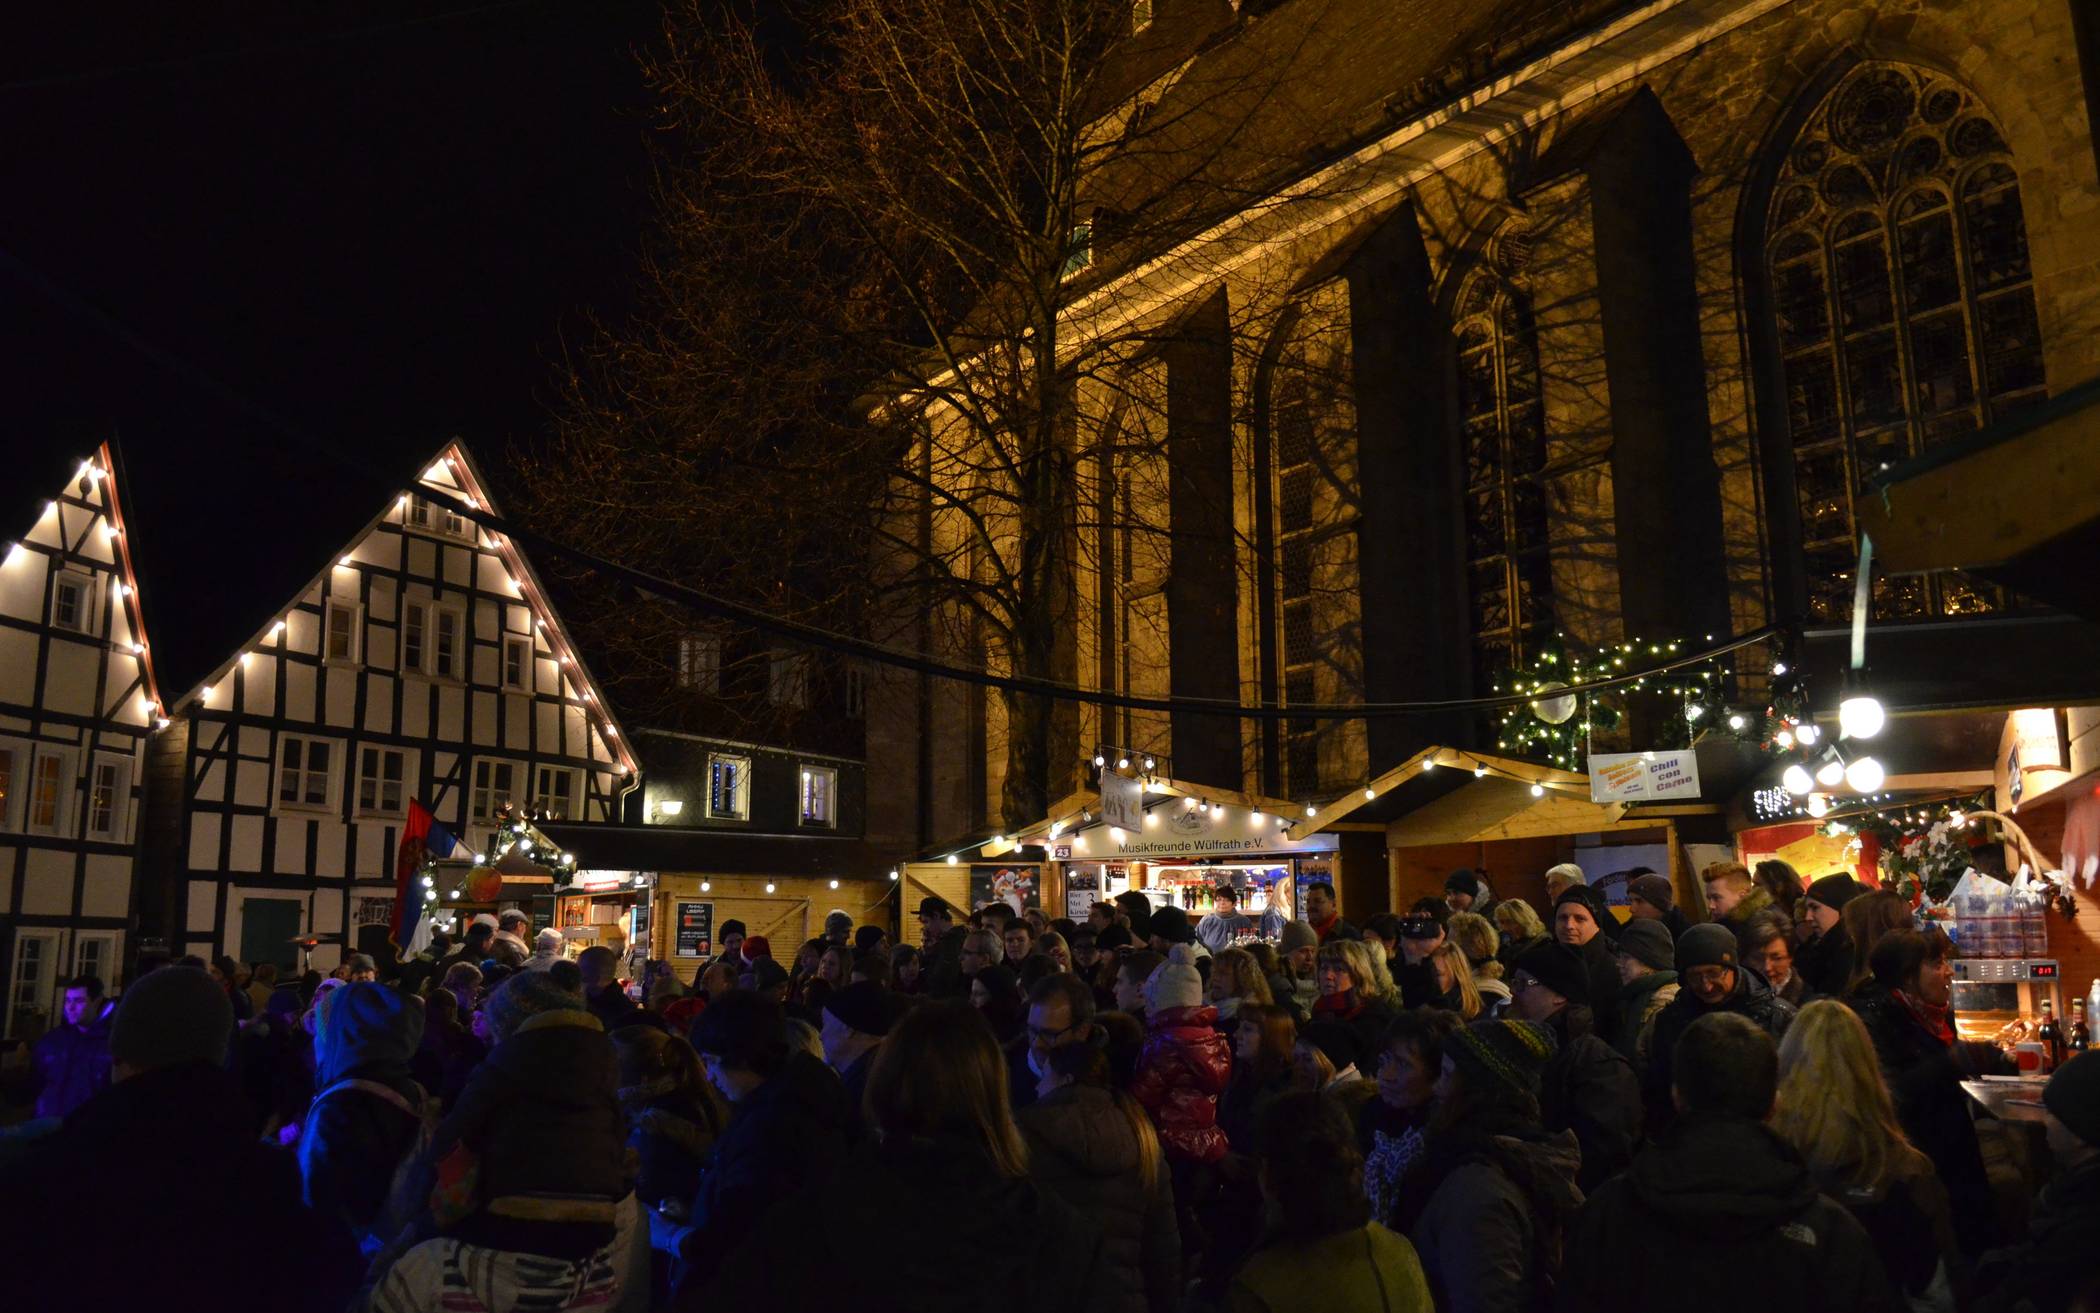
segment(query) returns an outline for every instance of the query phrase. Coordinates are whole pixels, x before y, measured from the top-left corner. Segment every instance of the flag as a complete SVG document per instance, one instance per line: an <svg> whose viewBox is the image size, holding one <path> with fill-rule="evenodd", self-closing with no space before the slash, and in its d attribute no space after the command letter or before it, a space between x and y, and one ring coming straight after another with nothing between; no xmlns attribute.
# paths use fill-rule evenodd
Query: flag
<svg viewBox="0 0 2100 1313"><path fill-rule="evenodd" d="M428 945L431 936L430 899L419 877L426 857L451 858L463 847L456 838L420 801L411 800L407 819L397 847L395 901L389 936L403 958L412 956Z"/></svg>

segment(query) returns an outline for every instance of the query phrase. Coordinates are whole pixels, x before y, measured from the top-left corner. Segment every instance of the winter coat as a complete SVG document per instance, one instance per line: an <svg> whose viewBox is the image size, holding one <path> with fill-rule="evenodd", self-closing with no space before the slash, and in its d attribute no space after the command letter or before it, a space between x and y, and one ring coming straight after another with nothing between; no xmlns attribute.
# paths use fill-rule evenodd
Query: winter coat
<svg viewBox="0 0 2100 1313"><path fill-rule="evenodd" d="M1357 993L1345 1010L1336 1010L1322 1006L1326 998L1316 1001L1311 1013L1311 1020L1340 1022L1348 1026L1354 1035L1361 1061L1370 1062L1383 1048L1386 1035L1398 1013L1393 1001L1385 999L1368 999ZM1443 1006L1440 995L1430 1000L1430 1006Z"/></svg>
<svg viewBox="0 0 2100 1313"><path fill-rule="evenodd" d="M42 1118L63 1118L111 1083L111 1063L107 1022L95 1018L82 1027L63 1023L47 1032L35 1045L34 1062L41 1085L36 1099L35 1116Z"/></svg>
<svg viewBox="0 0 2100 1313"><path fill-rule="evenodd" d="M1475 974L1473 978L1474 985L1481 998L1482 1010L1476 1020L1491 1020L1501 1018L1509 1004L1514 1000L1510 986L1502 978Z"/></svg>
<svg viewBox="0 0 2100 1313"><path fill-rule="evenodd" d="M1293 1072L1287 1067L1264 1081L1252 1065L1238 1065L1219 1103L1218 1125L1224 1131L1232 1152L1251 1155L1259 1154L1257 1138L1262 1118L1271 1102L1291 1091Z"/></svg>
<svg viewBox="0 0 2100 1313"><path fill-rule="evenodd" d="M341 1313L362 1272L357 1249L346 1230L303 1205L297 1165L289 1152L259 1144L257 1122L235 1076L215 1065L199 1062L143 1072L100 1091L0 1175L0 1196L9 1200L7 1225L0 1227L0 1271L7 1272L5 1301L9 1308L94 1313L156 1309L270 1309Z"/></svg>
<svg viewBox="0 0 2100 1313"><path fill-rule="evenodd" d="M1621 1025L1620 997L1622 989L1612 938L1600 931L1578 949L1587 979L1589 997L1587 1003L1592 1013L1596 1031L1607 1036L1618 1035Z"/></svg>
<svg viewBox="0 0 2100 1313"><path fill-rule="evenodd" d="M1738 962L1745 960L1750 953L1746 935L1751 921L1761 912L1772 909L1775 905L1770 892L1763 887L1752 886L1734 907L1719 922L1734 934L1738 943Z"/></svg>
<svg viewBox="0 0 2100 1313"><path fill-rule="evenodd" d="M678 1286L678 1299L699 1301L719 1275L745 1265L739 1248L754 1238L767 1211L781 1201L829 1179L847 1153L847 1128L851 1115L838 1077L816 1057L796 1051L764 1082L732 1108L730 1119L717 1141L689 1214L694 1228L678 1247L685 1269Z"/></svg>
<svg viewBox="0 0 2100 1313"><path fill-rule="evenodd" d="M1650 1032L1649 1055L1643 1078L1643 1090L1651 1133L1657 1131L1674 1119L1675 1111L1671 1096L1672 1064L1676 1041L1692 1022L1712 1011L1734 1012L1746 1017L1779 1042L1795 1015L1793 1008L1772 994L1762 976L1749 968L1735 971L1735 987L1729 996L1711 1009L1686 987L1657 1014Z"/></svg>
<svg viewBox="0 0 2100 1313"><path fill-rule="evenodd" d="M1439 1160L1433 1149L1404 1180L1403 1195L1427 1190L1407 1228L1442 1313L1531 1313L1557 1268L1558 1232L1583 1198L1575 1182L1580 1152L1573 1134L1544 1135L1533 1125L1517 1135L1497 1135L1442 1150L1458 1161Z"/></svg>
<svg viewBox="0 0 2100 1313"><path fill-rule="evenodd" d="M1952 1197L1971 1202L1954 1215L1956 1237L1964 1253L1975 1256L1999 1242L2002 1236L1971 1113L1971 1101L1959 1084L1965 1073L1960 1063L1965 1059L1980 1074L2009 1072L2011 1068L1994 1047L1984 1043L1947 1045L1925 1028L1886 987L1871 979L1846 1001L1866 1025L1906 1137L1933 1162Z"/></svg>
<svg viewBox="0 0 2100 1313"><path fill-rule="evenodd" d="M880 1051L878 1046L864 1053L840 1073L843 1098L848 1117L846 1131L849 1141L856 1143L868 1134L869 1128L865 1107L865 1095L869 1079Z"/></svg>
<svg viewBox="0 0 2100 1313"><path fill-rule="evenodd" d="M1086 1218L1030 1177L1001 1176L983 1147L960 1138L865 1142L824 1179L783 1198L770 1215L751 1219L748 1242L709 1286L682 1282L675 1307L682 1311L737 1309L816 1310L846 1302L858 1313L1070 1313L1095 1306L1108 1284L1099 1222Z"/></svg>
<svg viewBox="0 0 2100 1313"><path fill-rule="evenodd" d="M1860 1221L1881 1260L1885 1274L1901 1294L1923 1296L1932 1284L1943 1258L1955 1255L1950 1198L1931 1161L1909 1145L1894 1145L1885 1179L1873 1189L1859 1187L1846 1180L1818 1178L1818 1187Z"/></svg>
<svg viewBox="0 0 2100 1313"><path fill-rule="evenodd" d="M1101 1227L1101 1283L1085 1306L1103 1313L1170 1313L1179 1307L1181 1247L1173 1194L1163 1154L1155 1147L1154 1180L1149 1192L1141 1179L1140 1139L1108 1090L1093 1087L1064 1086L1015 1115L1029 1148L1029 1177Z"/></svg>
<svg viewBox="0 0 2100 1313"><path fill-rule="evenodd" d="M1168 1009L1148 1018L1148 1032L1132 1079L1131 1092L1151 1115L1169 1160L1184 1162L1217 1162L1228 1150L1225 1133L1216 1125L1218 1101L1227 1085L1231 1068L1231 1050L1224 1037L1213 1028L1214 1010L1207 1006Z"/></svg>
<svg viewBox="0 0 2100 1313"><path fill-rule="evenodd" d="M1197 941L1214 954L1232 946L1238 934L1252 932L1256 925L1249 917L1235 913L1230 917L1214 912L1204 916L1197 924L1194 931Z"/></svg>
<svg viewBox="0 0 2100 1313"><path fill-rule="evenodd" d="M1849 991L1851 974L1854 968L1854 948L1843 926L1839 925L1798 950L1795 962L1795 977L1804 981L1807 990L1815 994L1842 999Z"/></svg>
<svg viewBox="0 0 2100 1313"><path fill-rule="evenodd" d="M426 1096L409 1069L422 1037L424 1018L422 1005L377 982L359 982L332 992L316 1037L316 1092L298 1145L306 1205L345 1224L353 1233L390 1241L407 1217L394 1217L381 1224L398 1167L417 1147Z"/></svg>
<svg viewBox="0 0 2100 1313"><path fill-rule="evenodd" d="M622 1091L622 1104L629 1120L629 1144L637 1156L636 1194L644 1204L653 1207L668 1199L683 1205L699 1191L705 1163L721 1130L723 1114L718 1104L706 1093L645 1088Z"/></svg>
<svg viewBox="0 0 2100 1313"><path fill-rule="evenodd" d="M241 1028L234 1041L234 1067L256 1116L264 1123L266 1135L276 1128L298 1124L303 1121L315 1090L311 1062L311 1039L295 1022L289 1023L266 1014Z"/></svg>
<svg viewBox="0 0 2100 1313"><path fill-rule="evenodd" d="M1319 1309L1326 1313L1432 1313L1433 1306L1422 1264L1411 1242L1374 1221L1364 1226L1312 1241L1285 1241L1265 1247L1250 1258L1227 1290L1225 1313L1287 1313L1294 1310Z"/></svg>
<svg viewBox="0 0 2100 1313"><path fill-rule="evenodd" d="M1518 957L1535 944L1545 941L1550 936L1540 935L1522 940L1516 940L1506 937L1501 939L1496 955L1507 971L1513 971Z"/></svg>
<svg viewBox="0 0 2100 1313"><path fill-rule="evenodd" d="M964 978L960 963L961 949L968 932L961 926L951 926L936 942L924 950L920 978L920 993L935 999L968 997L969 981Z"/></svg>
<svg viewBox="0 0 2100 1313"><path fill-rule="evenodd" d="M1744 1118L1699 1113L1682 1118L1623 1175L1603 1184L1578 1214L1567 1238L1558 1305L1565 1310L1677 1313L1687 1309L1801 1313L1896 1313L1900 1306L1865 1230L1840 1205L1820 1193L1798 1155L1767 1126Z"/></svg>
<svg viewBox="0 0 2100 1313"><path fill-rule="evenodd" d="M2100 1252L2100 1158L2093 1158L2046 1186L2040 1194L2025 1242L1987 1254L1977 1267L1975 1313L2039 1313L2071 1307L2074 1296L2091 1284L2095 1254Z"/></svg>
<svg viewBox="0 0 2100 1313"><path fill-rule="evenodd" d="M643 1009L632 1000L618 982L612 982L587 998L585 1006L590 1013L598 1019L607 1034L626 1025L649 1021Z"/></svg>
<svg viewBox="0 0 2100 1313"><path fill-rule="evenodd" d="M1681 991L1675 971L1657 970L1621 986L1620 999L1620 1023L1612 1038L1613 1047L1640 1071L1645 1070L1647 1047L1643 1041L1654 1019Z"/></svg>
<svg viewBox="0 0 2100 1313"><path fill-rule="evenodd" d="M1549 1131L1572 1130L1582 1152L1576 1183L1586 1193L1631 1163L1640 1138L1644 1115L1639 1080L1627 1059L1595 1034L1569 1035L1564 1013L1554 1019L1558 1048L1542 1074L1540 1096L1541 1124Z"/></svg>

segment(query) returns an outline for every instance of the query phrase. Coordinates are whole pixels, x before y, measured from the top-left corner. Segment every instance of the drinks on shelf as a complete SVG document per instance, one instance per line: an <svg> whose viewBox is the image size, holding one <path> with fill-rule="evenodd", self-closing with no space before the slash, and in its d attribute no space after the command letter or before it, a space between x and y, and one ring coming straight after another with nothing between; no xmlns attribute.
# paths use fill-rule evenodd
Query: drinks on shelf
<svg viewBox="0 0 2100 1313"><path fill-rule="evenodd" d="M2066 1039L2067 1052L2072 1055L2088 1051L2090 1047L2090 1035L2086 1003L2085 999L2073 998L2072 1003L2072 1018Z"/></svg>
<svg viewBox="0 0 2100 1313"><path fill-rule="evenodd" d="M2045 998L2041 1004L2040 1022L2035 1037L2042 1044L2045 1056L2046 1069L2052 1071L2060 1067L2067 1057L2064 1035L2055 1018L2051 1001Z"/></svg>

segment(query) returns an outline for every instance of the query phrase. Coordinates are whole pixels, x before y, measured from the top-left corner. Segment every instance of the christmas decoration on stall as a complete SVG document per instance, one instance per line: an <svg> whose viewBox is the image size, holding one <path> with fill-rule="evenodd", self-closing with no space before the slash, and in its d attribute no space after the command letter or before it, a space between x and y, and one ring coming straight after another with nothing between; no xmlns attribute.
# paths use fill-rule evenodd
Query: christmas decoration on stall
<svg viewBox="0 0 2100 1313"><path fill-rule="evenodd" d="M451 881L448 902L494 903L501 894L505 864L515 865L521 860L556 877L557 886L570 882L576 871L575 857L551 844L531 822L548 818L505 801L494 810L493 827L481 851L474 853L471 865L460 871L458 862L446 863L447 871L441 871L436 860L425 861L421 880L427 900L436 900L438 879L442 875Z"/></svg>
<svg viewBox="0 0 2100 1313"><path fill-rule="evenodd" d="M1987 794L1978 796L1899 804L1827 824L1826 834L1855 833L1879 846L1879 867L1886 883L1913 901L1945 902L1964 873L1981 865L1976 850L2012 844L2027 854L2028 879L2044 887L2045 902L2069 921L2077 917L2077 904L2062 873L2043 869L2031 846L2008 819L1987 809Z"/></svg>

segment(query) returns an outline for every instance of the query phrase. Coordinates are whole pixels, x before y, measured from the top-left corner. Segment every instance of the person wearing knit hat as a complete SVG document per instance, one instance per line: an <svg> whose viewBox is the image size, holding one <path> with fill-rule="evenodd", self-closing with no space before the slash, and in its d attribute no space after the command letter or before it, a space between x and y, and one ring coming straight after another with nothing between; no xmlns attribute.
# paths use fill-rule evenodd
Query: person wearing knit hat
<svg viewBox="0 0 2100 1313"><path fill-rule="evenodd" d="M1692 924L1675 903L1674 889L1668 877L1644 867L1634 867L1627 872L1629 924L1637 920L1653 920L1661 924L1672 942Z"/></svg>
<svg viewBox="0 0 2100 1313"><path fill-rule="evenodd" d="M1279 940L1278 951L1287 957L1293 953L1305 950L1317 950L1319 942L1317 934L1309 923L1299 920L1292 920L1284 925Z"/></svg>
<svg viewBox="0 0 2100 1313"><path fill-rule="evenodd" d="M1586 1190L1628 1165L1641 1130L1640 1086L1629 1060L1594 1032L1594 1016L1588 1005L1587 965L1576 949L1544 940L1527 948L1514 962L1510 1017L1545 1026L1553 1033L1554 1051L1540 1084L1540 1122L1549 1131L1572 1130L1582 1150L1577 1182Z"/></svg>
<svg viewBox="0 0 2100 1313"><path fill-rule="evenodd" d="M1360 1067L1364 1055L1358 1035L1351 1027L1337 1022L1317 1020L1308 1023L1299 1033L1294 1052L1301 1087L1335 1093L1342 1087L1368 1081ZM1368 1098L1369 1090L1360 1092Z"/></svg>
<svg viewBox="0 0 2100 1313"><path fill-rule="evenodd" d="M760 959L770 959L771 955L769 939L761 935L753 935L742 939L740 946L740 953L744 970L748 972Z"/></svg>
<svg viewBox="0 0 2100 1313"><path fill-rule="evenodd" d="M130 986L122 996L109 1028L109 1045L114 1079L120 1082L138 1074L191 1062L223 1064L235 1027L228 995L206 973L192 968L173 967L151 972Z"/></svg>
<svg viewBox="0 0 2100 1313"><path fill-rule="evenodd" d="M1650 919L1628 921L1615 948L1620 977L1620 1022L1617 1031L1607 1035L1614 1048L1633 1064L1637 1072L1645 1071L1652 1021L1680 992L1675 959L1675 945L1662 922Z"/></svg>
<svg viewBox="0 0 2100 1313"><path fill-rule="evenodd" d="M834 909L825 916L823 937L832 944L845 945L851 940L854 927L853 916L843 909Z"/></svg>
<svg viewBox="0 0 2100 1313"><path fill-rule="evenodd" d="M1538 1097L1541 1079L1558 1046L1549 1027L1525 1020L1476 1021L1452 1033L1444 1042L1443 1053L1462 1074L1469 1088L1483 1092L1497 1090Z"/></svg>
<svg viewBox="0 0 2100 1313"><path fill-rule="evenodd" d="M1448 875L1444 884L1445 900L1453 912L1484 910L1489 897L1488 887L1473 868L1459 868Z"/></svg>
<svg viewBox="0 0 2100 1313"><path fill-rule="evenodd" d="M1670 1096L1671 1066L1677 1040L1694 1020L1717 1011L1743 1015L1779 1042L1795 1014L1795 1007L1774 995L1761 974L1739 968L1738 938L1726 924L1709 922L1690 927L1677 941L1674 954L1680 994L1656 1014L1650 1034L1648 1060L1643 1080L1643 1093L1649 1109L1651 1131L1673 1120L1677 1113Z"/></svg>
<svg viewBox="0 0 2100 1313"><path fill-rule="evenodd" d="M1589 981L1587 1002L1598 1028L1607 1034L1615 1034L1621 1022L1618 1001L1620 978L1611 946L1621 927L1598 890L1590 886L1579 884L1567 887L1556 900L1552 925L1553 939L1579 953Z"/></svg>
<svg viewBox="0 0 2100 1313"><path fill-rule="evenodd" d="M1976 1276L1977 1307L1995 1309L2068 1309L2080 1306L2077 1295L2091 1292L2094 1244L2100 1240L2100 1052L2075 1055L2050 1076L2042 1095L2047 1140L2056 1177L2042 1190L2024 1242L1999 1252L1979 1266Z"/></svg>
<svg viewBox="0 0 2100 1313"><path fill-rule="evenodd" d="M1842 908L1860 896L1872 891L1846 873L1833 873L1812 881L1796 904L1796 919L1811 935L1797 950L1796 971L1809 991L1841 998L1849 987L1855 964L1855 947L1841 920Z"/></svg>
<svg viewBox="0 0 2100 1313"><path fill-rule="evenodd" d="M819 1036L825 1063L838 1073L852 1115L848 1123L849 1137L857 1140L864 1129L862 1110L867 1082L882 1043L895 1017L892 994L872 981L860 981L831 992L823 1003Z"/></svg>
<svg viewBox="0 0 2100 1313"><path fill-rule="evenodd" d="M1225 1089L1232 1066L1228 1037L1216 1030L1216 1010L1203 1002L1203 984L1192 945L1179 944L1144 984L1146 1036L1130 1085L1130 1092L1152 1117L1169 1163L1215 1163L1225 1155L1228 1145L1216 1122L1218 1099Z"/></svg>

